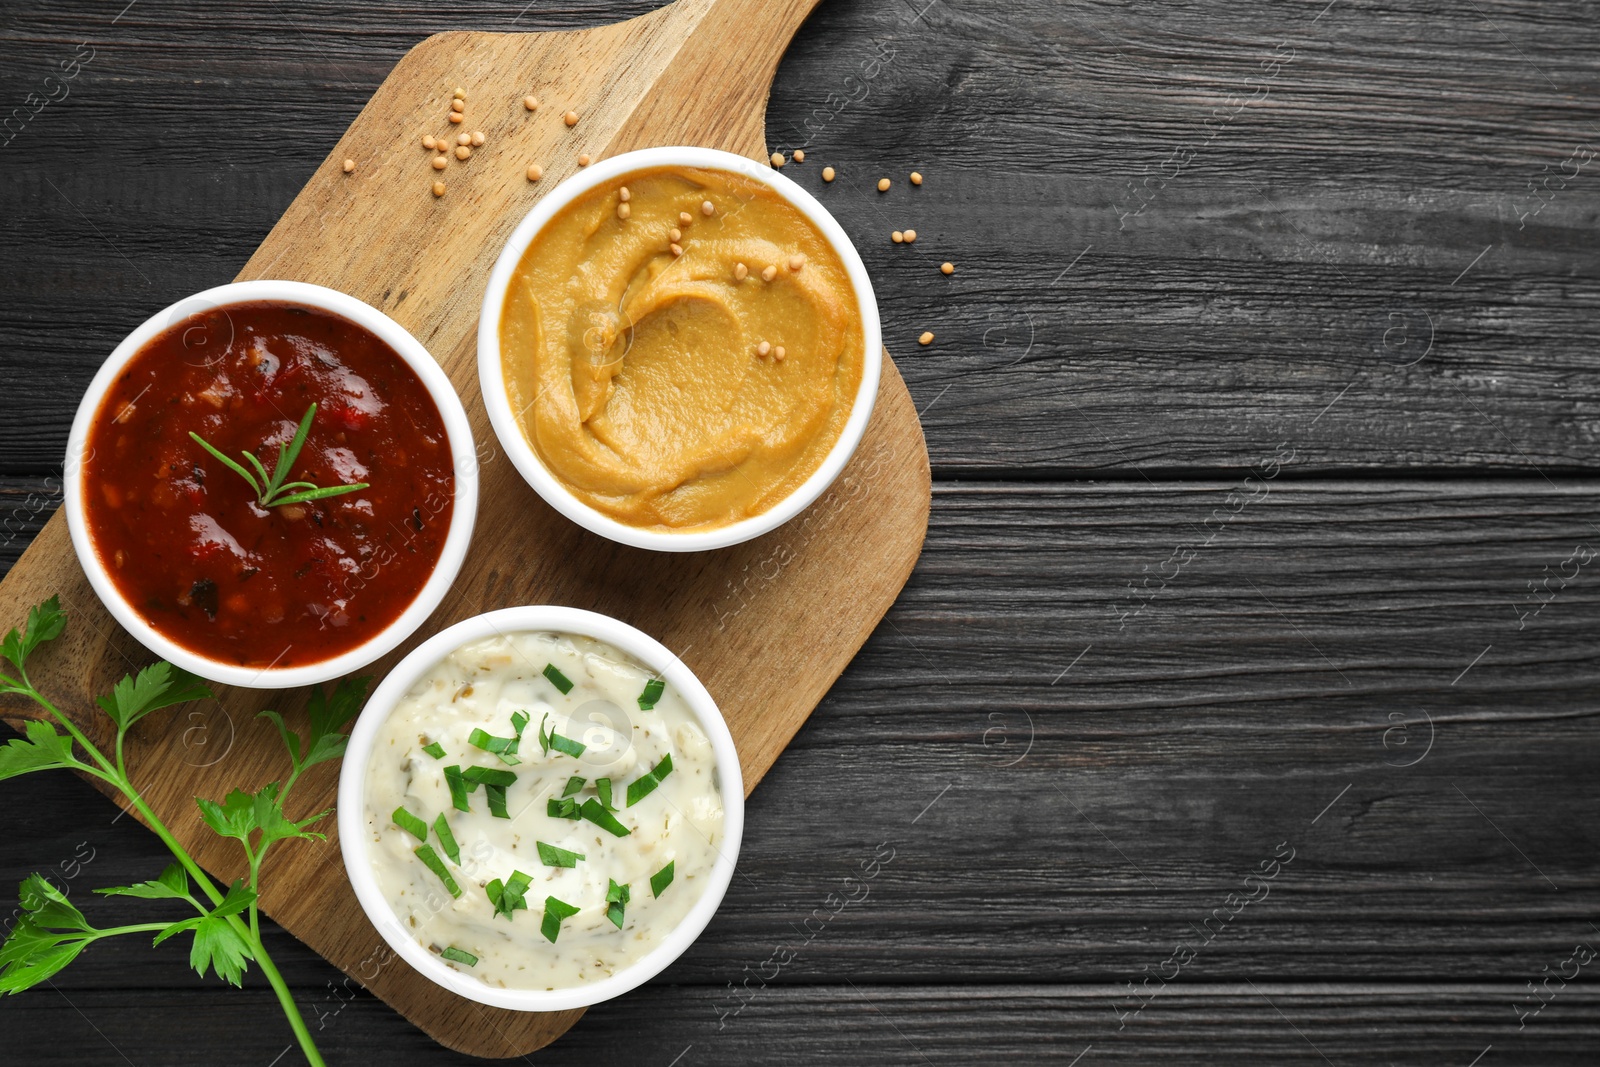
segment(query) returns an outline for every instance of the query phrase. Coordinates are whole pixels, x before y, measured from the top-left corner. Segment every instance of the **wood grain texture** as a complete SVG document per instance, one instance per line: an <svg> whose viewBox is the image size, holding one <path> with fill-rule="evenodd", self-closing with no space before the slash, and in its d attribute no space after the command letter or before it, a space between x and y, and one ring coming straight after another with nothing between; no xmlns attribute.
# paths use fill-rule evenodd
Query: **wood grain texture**
<svg viewBox="0 0 1600 1067"><path fill-rule="evenodd" d="M545 505L498 452L477 389L477 312L489 270L511 230L543 192L577 170L580 151L598 156L650 144L703 144L765 158L761 121L767 79L813 0L684 0L628 22L581 31L513 34L451 33L430 36L398 64L238 276L329 284L389 313L433 352L465 400L479 449L479 513L472 548L451 593L412 639L369 669L377 678L427 635L468 616L514 604L551 603L583 607L629 621L679 652L719 702L739 750L746 792L753 788L881 618L913 568L927 524L929 477L925 445L906 389L887 358L877 408L855 458L821 499L793 522L765 537L714 554L664 555L623 548L585 533ZM487 1008L438 988L392 956L351 894L336 848L287 848L264 883L262 909L446 1046L478 1055L518 1057L551 1042L580 1017L581 1011L541 1014ZM201 824L192 800L282 776L280 741L255 714L266 706L293 715L306 695L221 690L215 700L173 715L138 739L129 763L145 766L142 795L192 853L227 882L245 871L238 856ZM105 734L93 697L148 656L116 626L87 587L59 515L45 526L0 586L0 616L22 619L29 605L58 593L75 626L32 674L94 737ZM465 88L471 129L485 130L489 142L442 173L431 168L421 137L455 130L444 121L456 86ZM186 739L216 731L228 744L149 770ZM332 807L336 774L320 775L306 812ZM544 180L530 183L522 174L534 159L546 163ZM3 708L13 721L37 711L14 699ZM543 98L536 112L521 106L528 91ZM742 64L729 62L736 30ZM430 189L442 177L448 190L441 198ZM574 127L561 119L570 110L582 115Z"/></svg>
<svg viewBox="0 0 1600 1067"><path fill-rule="evenodd" d="M1578 939L1594 940L1596 606L1588 579L1568 587L1522 631L1513 607L1600 524L1594 481L1597 171L1567 161L1595 136L1600 30L1586 4L1516 0L1131 5L1041 0L831 0L818 6L780 65L765 122L771 147L809 152L784 172L818 194L856 240L875 280L887 333L928 432L937 488L927 549L902 598L754 794L739 883L692 953L633 998L593 1009L539 1063L976 1063L1016 1059L1191 1063L1589 1064L1597 1041L1588 970L1522 1031L1514 1009ZM0 279L9 348L0 352L0 495L22 503L58 468L71 410L94 368L130 324L178 297L232 277L406 49L441 29L577 28L649 12L652 0L338 6L311 0L143 0L88 3L0 7L0 89L16 104L78 39L102 48L65 100L39 115L13 149ZM109 942L75 964L52 991L0 1004L17 1058L45 1064L185 1062L271 1062L275 1008L264 985L241 992L194 980L178 952ZM0 784L10 835L0 854L0 889L98 846L83 885L118 884L160 869L160 845L75 781L57 778L42 795ZM271 945L335 1061L460 1062L287 935ZM1119 1032L1114 1000L1284 838L1303 848L1264 906L1252 905L1160 999ZM863 908L849 907L722 1030L731 995L885 836L901 848ZM1297 458L1125 628L1118 613L1206 522L1285 441ZM1297 57L1206 144L1213 107L1230 110L1282 41ZM1121 226L1145 178L1161 192ZM1440 344L1409 366L1432 316ZM883 817L859 818L863 794L883 800ZM923 236L908 248L886 238L909 224ZM1172 152L1202 148L1172 181Z"/></svg>

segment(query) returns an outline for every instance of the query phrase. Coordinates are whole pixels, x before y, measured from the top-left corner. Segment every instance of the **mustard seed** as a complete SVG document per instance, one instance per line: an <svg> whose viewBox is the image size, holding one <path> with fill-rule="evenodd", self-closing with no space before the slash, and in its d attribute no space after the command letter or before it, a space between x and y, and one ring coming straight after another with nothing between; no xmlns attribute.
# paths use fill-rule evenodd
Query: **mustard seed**
<svg viewBox="0 0 1600 1067"><path fill-rule="evenodd" d="M627 220L631 215L631 205L625 202L618 204L616 211L617 217L622 220Z"/></svg>
<svg viewBox="0 0 1600 1067"><path fill-rule="evenodd" d="M528 95L523 98L522 103L525 109L531 112L537 110L539 102L535 96Z"/></svg>
<svg viewBox="0 0 1600 1067"><path fill-rule="evenodd" d="M734 269L734 275L737 281L742 281L749 275L748 267L742 262L737 262Z"/></svg>
<svg viewBox="0 0 1600 1067"><path fill-rule="evenodd" d="M803 267L806 260L803 254L797 253L788 258L788 267L791 272L799 272Z"/></svg>
<svg viewBox="0 0 1600 1067"><path fill-rule="evenodd" d="M757 351L758 355L764 358L770 353L772 347L769 342L764 340L757 347Z"/></svg>
<svg viewBox="0 0 1600 1067"><path fill-rule="evenodd" d="M892 231L891 238L892 242L898 244L903 242L904 238L902 231Z"/></svg>
<svg viewBox="0 0 1600 1067"><path fill-rule="evenodd" d="M570 110L565 113L563 120L568 127L574 127L579 121L579 116L577 112Z"/></svg>
<svg viewBox="0 0 1600 1067"><path fill-rule="evenodd" d="M947 261L941 264L940 269L941 273L948 276L954 273L955 268L953 263Z"/></svg>
<svg viewBox="0 0 1600 1067"><path fill-rule="evenodd" d="M781 169L785 162L784 157L781 153L775 152L770 157L771 166Z"/></svg>
<svg viewBox="0 0 1600 1067"><path fill-rule="evenodd" d="M672 228L669 232L669 238L671 242L678 242L682 240L682 233L680 229L676 228Z"/></svg>
<svg viewBox="0 0 1600 1067"><path fill-rule="evenodd" d="M527 169L526 174L527 180L531 182L538 181L542 176L542 167L538 164L530 164Z"/></svg>
<svg viewBox="0 0 1600 1067"><path fill-rule="evenodd" d="M715 212L715 206L713 202L709 200L704 200L701 205L701 213L708 217L712 216Z"/></svg>
<svg viewBox="0 0 1600 1067"><path fill-rule="evenodd" d="M822 173L823 181L832 183L836 176L836 172L834 168L830 166L829 167L825 167Z"/></svg>
<svg viewBox="0 0 1600 1067"><path fill-rule="evenodd" d="M802 149L796 149L793 153L793 160L797 163L803 163L805 158L805 151Z"/></svg>
<svg viewBox="0 0 1600 1067"><path fill-rule="evenodd" d="M347 158L343 162L343 170L346 174L353 172L356 168L356 163L353 159Z"/></svg>
<svg viewBox="0 0 1600 1067"><path fill-rule="evenodd" d="M631 191L626 185L619 188L618 196L620 201L625 203L631 200Z"/></svg>
<svg viewBox="0 0 1600 1067"><path fill-rule="evenodd" d="M683 253L683 248L678 243L672 243L669 247L671 254L675 257L680 257Z"/></svg>
<svg viewBox="0 0 1600 1067"><path fill-rule="evenodd" d="M433 169L438 170L442 170L446 168L448 160L447 156L443 155L433 157L432 164Z"/></svg>
<svg viewBox="0 0 1600 1067"><path fill-rule="evenodd" d="M919 172L913 171L910 175L910 180L913 185L920 186L923 182L923 175Z"/></svg>
<svg viewBox="0 0 1600 1067"><path fill-rule="evenodd" d="M915 229L909 229L903 232L903 236L904 241L909 244L915 242L917 235Z"/></svg>
<svg viewBox="0 0 1600 1067"><path fill-rule="evenodd" d="M470 137L470 142L472 146L482 146L486 141L486 135L481 131L474 131Z"/></svg>
<svg viewBox="0 0 1600 1067"><path fill-rule="evenodd" d="M934 332L928 331L921 334L918 340L920 345L926 346L931 344L934 339Z"/></svg>
<svg viewBox="0 0 1600 1067"><path fill-rule="evenodd" d="M886 192L891 186L891 180L886 177L880 179L877 184L877 188L879 192Z"/></svg>
<svg viewBox="0 0 1600 1067"><path fill-rule="evenodd" d="M432 192L435 197L440 197L444 195L446 188L445 183L441 181L436 181L432 187Z"/></svg>
<svg viewBox="0 0 1600 1067"><path fill-rule="evenodd" d="M687 212L680 212L679 217L680 226L687 226L691 224L694 218Z"/></svg>
<svg viewBox="0 0 1600 1067"><path fill-rule="evenodd" d="M464 100L466 96L465 89L458 87L453 90L453 98L460 100Z"/></svg>
<svg viewBox="0 0 1600 1067"><path fill-rule="evenodd" d="M460 124L463 120L463 116L458 112L452 112L449 116L449 121L453 124Z"/></svg>
<svg viewBox="0 0 1600 1067"><path fill-rule="evenodd" d="M471 141L471 137L470 134L463 132L456 137L456 143L459 145L470 145Z"/></svg>
<svg viewBox="0 0 1600 1067"><path fill-rule="evenodd" d="M434 149L437 143L436 139L431 135L425 135L421 142L426 149Z"/></svg>
<svg viewBox="0 0 1600 1067"><path fill-rule="evenodd" d="M471 148L465 145L459 145L455 150L454 154L458 160L467 160L471 155Z"/></svg>
<svg viewBox="0 0 1600 1067"><path fill-rule="evenodd" d="M587 167L592 161L589 154L585 153L580 155L578 158L578 164L582 167Z"/></svg>
<svg viewBox="0 0 1600 1067"><path fill-rule="evenodd" d="M764 281L770 282L774 280L778 273L778 269L776 265L769 265L763 269L761 276Z"/></svg>
<svg viewBox="0 0 1600 1067"><path fill-rule="evenodd" d="M451 112L464 112L464 101L458 98L451 101Z"/></svg>

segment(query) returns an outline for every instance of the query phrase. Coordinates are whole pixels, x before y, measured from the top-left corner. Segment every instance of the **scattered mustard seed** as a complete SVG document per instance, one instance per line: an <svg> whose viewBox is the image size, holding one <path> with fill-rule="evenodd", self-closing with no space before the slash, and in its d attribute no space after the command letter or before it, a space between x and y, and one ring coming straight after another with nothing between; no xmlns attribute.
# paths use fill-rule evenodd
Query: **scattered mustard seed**
<svg viewBox="0 0 1600 1067"><path fill-rule="evenodd" d="M631 205L625 202L618 204L616 211L617 217L622 220L627 220L631 215Z"/></svg>
<svg viewBox="0 0 1600 1067"><path fill-rule="evenodd" d="M530 164L527 169L526 174L527 180L531 182L538 181L542 176L542 167L538 164Z"/></svg>
<svg viewBox="0 0 1600 1067"><path fill-rule="evenodd" d="M577 112L570 110L565 113L563 120L568 127L574 127L579 121L579 117Z"/></svg>
<svg viewBox="0 0 1600 1067"><path fill-rule="evenodd" d="M771 352L772 346L768 341L763 340L757 347L757 352L759 356L764 358Z"/></svg>
<svg viewBox="0 0 1600 1067"><path fill-rule="evenodd" d="M466 96L465 90L460 87L456 87L453 92L453 98L460 100L464 100Z"/></svg>
<svg viewBox="0 0 1600 1067"><path fill-rule="evenodd" d="M631 190L626 186L619 187L618 195L619 201L626 203L631 200Z"/></svg>
<svg viewBox="0 0 1600 1067"><path fill-rule="evenodd" d="M669 247L671 254L675 257L680 257L683 253L683 248L678 243L672 243Z"/></svg>
<svg viewBox="0 0 1600 1067"><path fill-rule="evenodd" d="M771 156L770 160L772 167L781 169L785 163L784 156L778 152L774 152Z"/></svg>
<svg viewBox="0 0 1600 1067"><path fill-rule="evenodd" d="M950 275L954 273L955 268L953 263L946 261L940 265L940 271L945 275Z"/></svg>
<svg viewBox="0 0 1600 1067"><path fill-rule="evenodd" d="M426 149L434 149L437 143L436 139L431 135L425 135L421 142Z"/></svg>
<svg viewBox="0 0 1600 1067"><path fill-rule="evenodd" d="M343 170L346 174L353 172L356 168L356 161L347 157L343 162Z"/></svg>
<svg viewBox="0 0 1600 1067"><path fill-rule="evenodd" d="M892 242L898 244L903 242L904 238L902 231L892 231L891 238Z"/></svg>
<svg viewBox="0 0 1600 1067"><path fill-rule="evenodd" d="M470 142L472 146L481 146L485 144L486 140L486 135L481 131L474 131L470 137Z"/></svg>
<svg viewBox="0 0 1600 1067"><path fill-rule="evenodd" d="M582 167L587 167L592 162L590 154L585 153L578 156L578 164Z"/></svg>
<svg viewBox="0 0 1600 1067"><path fill-rule="evenodd" d="M715 206L713 202L709 200L704 200L701 205L701 213L708 217L712 216L715 212Z"/></svg>
<svg viewBox="0 0 1600 1067"><path fill-rule="evenodd" d="M824 181L832 183L836 176L836 172L834 168L830 166L824 168L822 175Z"/></svg>
<svg viewBox="0 0 1600 1067"><path fill-rule="evenodd" d="M444 195L446 188L445 183L441 181L436 181L432 187L432 192L435 197L440 197Z"/></svg>
<svg viewBox="0 0 1600 1067"><path fill-rule="evenodd" d="M796 149L793 153L793 159L795 163L803 163L805 158L805 151L802 149Z"/></svg>
<svg viewBox="0 0 1600 1067"><path fill-rule="evenodd" d="M449 116L449 121L453 124L458 124L463 121L463 117L461 113L457 112L451 112Z"/></svg>
<svg viewBox="0 0 1600 1067"><path fill-rule="evenodd" d="M742 261L736 263L734 270L734 275L737 281L742 281L749 275L748 267Z"/></svg>
<svg viewBox="0 0 1600 1067"><path fill-rule="evenodd" d="M774 350L774 356L777 361L783 361L786 355L786 351L783 345L778 345Z"/></svg>
<svg viewBox="0 0 1600 1067"><path fill-rule="evenodd" d="M917 239L917 235L914 229L904 230L903 237L905 243L913 243Z"/></svg>
<svg viewBox="0 0 1600 1067"><path fill-rule="evenodd" d="M797 272L802 269L806 261L805 255L797 253L790 256L788 260L788 267L791 272Z"/></svg>
<svg viewBox="0 0 1600 1067"><path fill-rule="evenodd" d="M877 184L877 188L879 192L886 192L891 186L891 180L886 177L879 180Z"/></svg>
<svg viewBox="0 0 1600 1067"><path fill-rule="evenodd" d="M531 112L537 110L539 102L535 96L528 95L523 98L522 103L525 109Z"/></svg>
<svg viewBox="0 0 1600 1067"><path fill-rule="evenodd" d="M918 340L920 345L926 346L932 343L934 339L934 333L930 331L926 331L920 335Z"/></svg>
<svg viewBox="0 0 1600 1067"><path fill-rule="evenodd" d="M455 155L458 160L467 160L471 155L471 148L465 145L459 145L455 150Z"/></svg>
<svg viewBox="0 0 1600 1067"><path fill-rule="evenodd" d="M694 218L687 212L680 212L679 217L680 226L687 226L691 224Z"/></svg>
<svg viewBox="0 0 1600 1067"><path fill-rule="evenodd" d="M776 265L769 265L763 269L761 276L764 281L770 282L774 280L778 273L778 269Z"/></svg>
<svg viewBox="0 0 1600 1067"><path fill-rule="evenodd" d="M463 132L456 137L456 143L463 146L470 145L471 141L471 134Z"/></svg>
<svg viewBox="0 0 1600 1067"><path fill-rule="evenodd" d="M432 167L436 170L442 170L447 167L448 157L444 155L438 155L433 158L432 163Z"/></svg>
<svg viewBox="0 0 1600 1067"><path fill-rule="evenodd" d="M680 242L682 239L682 233L680 229L676 228L672 228L669 232L669 238L671 242Z"/></svg>
<svg viewBox="0 0 1600 1067"><path fill-rule="evenodd" d="M923 175L919 172L913 171L910 175L910 180L913 185L920 186L923 182Z"/></svg>
<svg viewBox="0 0 1600 1067"><path fill-rule="evenodd" d="M451 101L451 112L464 112L464 101L458 98Z"/></svg>

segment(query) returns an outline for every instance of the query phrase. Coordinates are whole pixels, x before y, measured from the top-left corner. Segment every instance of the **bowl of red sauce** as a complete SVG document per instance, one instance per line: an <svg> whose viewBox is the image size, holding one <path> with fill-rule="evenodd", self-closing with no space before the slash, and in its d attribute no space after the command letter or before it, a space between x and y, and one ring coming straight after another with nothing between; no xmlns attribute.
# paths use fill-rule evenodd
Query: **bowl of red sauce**
<svg viewBox="0 0 1600 1067"><path fill-rule="evenodd" d="M250 281L208 289L151 317L119 344L94 378L76 414L67 447L65 507L73 547L97 595L124 628L154 653L210 681L252 688L284 688L327 681L373 662L413 633L441 602L464 561L477 506L477 458L465 412L448 378L420 342L388 316L345 293L294 281Z"/></svg>

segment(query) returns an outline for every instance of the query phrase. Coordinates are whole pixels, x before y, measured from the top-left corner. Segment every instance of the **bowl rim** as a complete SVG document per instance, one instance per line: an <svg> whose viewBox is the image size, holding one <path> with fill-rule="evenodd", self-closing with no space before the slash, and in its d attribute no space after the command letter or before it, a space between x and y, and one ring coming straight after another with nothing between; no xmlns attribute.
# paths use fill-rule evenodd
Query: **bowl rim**
<svg viewBox="0 0 1600 1067"><path fill-rule="evenodd" d="M64 470L64 504L70 538L77 558L97 596L117 622L144 647L177 666L212 682L251 689L281 689L326 682L371 664L412 635L442 602L464 563L476 519L478 490L478 459L470 424L453 385L428 350L399 323L359 299L320 285L286 280L263 279L225 284L185 297L146 319L117 345L98 370L79 404L69 435ZM200 312L252 302L279 302L305 305L340 316L372 332L391 347L419 378L438 410L451 448L455 486L451 523L434 570L408 606L389 625L362 644L332 658L296 667L244 667L215 660L179 645L146 622L121 594L94 546L85 511L84 462L92 422L118 374L154 337Z"/></svg>
<svg viewBox="0 0 1600 1067"><path fill-rule="evenodd" d="M884 356L880 317L871 279L854 244L831 213L809 191L765 163L722 150L688 146L664 146L637 150L610 157L571 175L545 194L511 232L488 277L478 327L478 364L480 388L493 430L507 456L542 499L579 526L610 540L633 547L670 552L706 551L743 543L779 528L821 497L847 465L863 438L878 396ZM499 326L509 278L540 229L577 197L606 182L640 170L663 166L679 166L729 171L769 187L802 213L818 228L843 263L855 292L862 323L864 347L862 378L842 432L817 469L791 493L765 512L713 530L673 532L635 527L620 522L579 499L551 474L525 437L508 398L501 366Z"/></svg>
<svg viewBox="0 0 1600 1067"><path fill-rule="evenodd" d="M462 620L423 642L390 671L366 703L351 732L342 763L337 794L337 822L339 845L347 876L365 915L388 945L427 980L477 1003L519 1011L558 1011L589 1006L627 993L667 968L699 937L717 910L730 884L742 840L745 801L741 766L732 735L713 697L683 661L658 641L626 622L596 612L557 605L526 605L495 610ZM547 632L590 637L605 642L654 670L684 697L712 743L724 808L723 838L699 899L679 924L646 955L606 979L586 985L558 990L494 988L442 962L404 929L378 885L368 857L365 786L371 753L379 731L399 702L422 675L459 647L492 636L526 632Z"/></svg>

